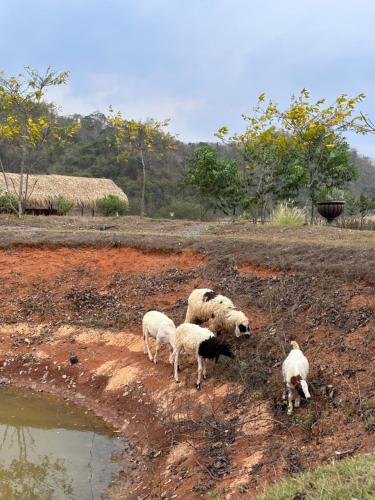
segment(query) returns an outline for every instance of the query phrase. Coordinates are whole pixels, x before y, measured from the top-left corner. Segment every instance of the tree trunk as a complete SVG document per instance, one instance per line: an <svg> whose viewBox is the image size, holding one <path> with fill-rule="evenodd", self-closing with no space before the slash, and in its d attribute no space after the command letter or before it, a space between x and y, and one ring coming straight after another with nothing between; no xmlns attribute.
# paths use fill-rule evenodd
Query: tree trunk
<svg viewBox="0 0 375 500"><path fill-rule="evenodd" d="M314 208L315 194L316 190L314 186L313 169L311 165L310 164L309 171L309 195L311 204L310 219L310 225L314 224L313 223L314 217Z"/></svg>
<svg viewBox="0 0 375 500"><path fill-rule="evenodd" d="M20 180L18 198L18 217L21 218L23 214L23 208L24 210L23 203L23 198L24 200L23 191L24 172L26 152L24 144L22 147L22 153L20 169Z"/></svg>
<svg viewBox="0 0 375 500"><path fill-rule="evenodd" d="M144 217L145 213L145 197L146 177L146 168L145 164L142 149L140 152L141 163L142 165L142 187L141 196L140 217Z"/></svg>

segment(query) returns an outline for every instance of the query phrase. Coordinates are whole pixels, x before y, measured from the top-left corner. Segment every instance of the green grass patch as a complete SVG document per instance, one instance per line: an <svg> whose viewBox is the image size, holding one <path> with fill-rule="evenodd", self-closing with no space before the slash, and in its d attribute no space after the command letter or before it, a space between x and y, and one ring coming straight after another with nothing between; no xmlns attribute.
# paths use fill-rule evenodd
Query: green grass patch
<svg viewBox="0 0 375 500"><path fill-rule="evenodd" d="M290 500L294 499L305 500L317 499L326 500L350 500L354 498L360 500L369 500L375 498L375 455L364 455L351 459L340 461L330 465L320 467L313 471L294 475L284 480L274 484L268 487L263 494L258 497L258 500Z"/></svg>

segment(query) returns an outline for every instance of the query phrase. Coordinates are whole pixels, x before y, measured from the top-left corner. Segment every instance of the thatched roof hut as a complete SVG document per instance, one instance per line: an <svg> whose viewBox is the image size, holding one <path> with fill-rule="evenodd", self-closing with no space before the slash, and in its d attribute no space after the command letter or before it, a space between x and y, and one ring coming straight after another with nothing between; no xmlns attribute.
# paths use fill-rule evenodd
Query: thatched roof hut
<svg viewBox="0 0 375 500"><path fill-rule="evenodd" d="M96 205L96 201L101 198L110 194L117 196L128 204L128 199L125 193L110 179L98 178L79 177L56 175L29 175L26 199L27 197L27 210L39 211L51 210L56 199L60 196L64 196L78 208L82 210L94 210ZM5 173L6 179L5 181L4 176L0 171L0 191L7 191L12 194L19 189L20 175L13 173ZM26 177L24 175L24 185Z"/></svg>

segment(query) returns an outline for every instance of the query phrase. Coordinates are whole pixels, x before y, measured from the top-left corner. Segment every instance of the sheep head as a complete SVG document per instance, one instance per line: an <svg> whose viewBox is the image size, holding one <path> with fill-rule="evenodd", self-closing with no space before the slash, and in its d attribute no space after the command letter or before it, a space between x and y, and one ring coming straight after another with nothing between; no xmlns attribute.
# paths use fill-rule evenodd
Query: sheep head
<svg viewBox="0 0 375 500"><path fill-rule="evenodd" d="M198 353L202 358L209 359L215 359L216 363L221 355L232 358L234 357L229 344L225 342L221 342L215 337L211 337L208 339L203 341L199 346Z"/></svg>

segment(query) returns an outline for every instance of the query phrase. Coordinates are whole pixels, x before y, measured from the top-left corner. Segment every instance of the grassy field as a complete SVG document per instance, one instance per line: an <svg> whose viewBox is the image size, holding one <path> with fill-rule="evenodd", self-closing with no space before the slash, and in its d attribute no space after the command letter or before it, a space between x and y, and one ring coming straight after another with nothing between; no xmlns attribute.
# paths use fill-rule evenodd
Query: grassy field
<svg viewBox="0 0 375 500"><path fill-rule="evenodd" d="M371 500L375 498L375 456L361 456L356 458L317 468L315 471L302 474L297 474L285 480L268 487L264 493L258 497L258 500L288 500L292 499L299 500L351 500L355 499L362 500Z"/></svg>

